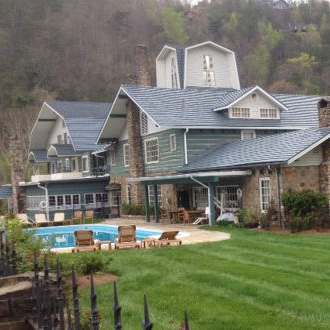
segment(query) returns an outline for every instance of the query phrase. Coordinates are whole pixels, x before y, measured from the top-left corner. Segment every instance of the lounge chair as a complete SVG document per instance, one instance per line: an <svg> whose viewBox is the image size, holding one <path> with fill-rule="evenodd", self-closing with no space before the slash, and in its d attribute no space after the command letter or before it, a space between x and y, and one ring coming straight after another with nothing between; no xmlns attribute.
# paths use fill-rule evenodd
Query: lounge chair
<svg viewBox="0 0 330 330"><path fill-rule="evenodd" d="M63 212L59 213L55 213L54 215L54 219L53 223L54 225L59 224L64 224L65 220L65 213Z"/></svg>
<svg viewBox="0 0 330 330"><path fill-rule="evenodd" d="M182 240L177 238L176 237L179 232L180 231L165 231L167 232L163 232L162 234L156 242L157 246L159 247L168 246L172 244L172 243L175 244L180 245L182 244Z"/></svg>
<svg viewBox="0 0 330 330"><path fill-rule="evenodd" d="M49 223L46 218L45 214L41 213L37 214L35 214L35 223L38 228L41 225L48 225Z"/></svg>
<svg viewBox="0 0 330 330"><path fill-rule="evenodd" d="M118 239L116 239L115 245L115 249L126 248L140 248L140 244L136 239L136 226L134 225L129 225L127 226L119 226L118 229Z"/></svg>
<svg viewBox="0 0 330 330"><path fill-rule="evenodd" d="M92 210L87 211L85 212L84 223L86 219L91 219L93 224L94 222L94 211Z"/></svg>
<svg viewBox="0 0 330 330"><path fill-rule="evenodd" d="M28 218L27 214L21 213L22 214L18 214L17 213L16 218L19 219L21 224L23 225L30 226L34 225L34 223L30 222L28 219Z"/></svg>
<svg viewBox="0 0 330 330"><path fill-rule="evenodd" d="M209 223L210 212L210 208L208 207L206 207L205 210L205 217L200 217L195 220L192 224L195 225L205 224Z"/></svg>
<svg viewBox="0 0 330 330"><path fill-rule="evenodd" d="M83 212L81 211L75 211L72 218L71 219L71 223L74 224L75 224L75 220L78 220L80 225L82 222L83 224Z"/></svg>
<svg viewBox="0 0 330 330"><path fill-rule="evenodd" d="M98 244L95 243L94 238L94 234L92 230L79 230L74 232L76 243L76 247L72 249L72 253L80 252L85 251L95 251L99 249L100 249L98 245Z"/></svg>

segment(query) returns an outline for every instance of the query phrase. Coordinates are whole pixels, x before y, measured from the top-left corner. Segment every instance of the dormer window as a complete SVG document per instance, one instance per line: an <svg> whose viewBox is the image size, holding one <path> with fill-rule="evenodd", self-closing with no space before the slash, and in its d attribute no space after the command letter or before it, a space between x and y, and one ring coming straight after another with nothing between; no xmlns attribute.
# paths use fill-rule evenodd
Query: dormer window
<svg viewBox="0 0 330 330"><path fill-rule="evenodd" d="M172 84L172 88L177 89L178 87L177 70L176 66L175 59L176 58L172 57L171 62L171 74Z"/></svg>
<svg viewBox="0 0 330 330"><path fill-rule="evenodd" d="M267 119L277 119L278 117L278 110L275 108L260 108L260 118Z"/></svg>
<svg viewBox="0 0 330 330"><path fill-rule="evenodd" d="M231 118L250 118L250 108L237 107L233 107L232 109L231 107Z"/></svg>
<svg viewBox="0 0 330 330"><path fill-rule="evenodd" d="M203 77L204 85L206 86L210 86L212 87L216 85L215 78L215 73L213 63L213 59L211 55L204 55L203 58L204 62L203 63Z"/></svg>

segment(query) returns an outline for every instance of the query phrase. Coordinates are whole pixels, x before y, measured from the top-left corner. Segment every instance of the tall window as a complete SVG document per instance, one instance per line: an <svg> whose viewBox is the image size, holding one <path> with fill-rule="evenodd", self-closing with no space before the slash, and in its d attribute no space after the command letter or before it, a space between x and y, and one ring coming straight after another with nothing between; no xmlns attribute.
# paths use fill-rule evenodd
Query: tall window
<svg viewBox="0 0 330 330"><path fill-rule="evenodd" d="M121 204L121 191L119 190L115 190L110 192L110 206L117 206Z"/></svg>
<svg viewBox="0 0 330 330"><path fill-rule="evenodd" d="M246 140L255 139L256 137L256 135L255 130L242 130L241 133L241 140Z"/></svg>
<svg viewBox="0 0 330 330"><path fill-rule="evenodd" d="M57 138L57 142L58 144L62 144L62 135L58 135Z"/></svg>
<svg viewBox="0 0 330 330"><path fill-rule="evenodd" d="M132 203L132 187L129 183L127 186L127 204L131 205Z"/></svg>
<svg viewBox="0 0 330 330"><path fill-rule="evenodd" d="M199 209L202 209L208 206L208 190L207 188L199 187L194 187L193 190L193 206Z"/></svg>
<svg viewBox="0 0 330 330"><path fill-rule="evenodd" d="M170 150L172 151L176 151L176 134L170 134Z"/></svg>
<svg viewBox="0 0 330 330"><path fill-rule="evenodd" d="M77 194L72 196L73 198L73 205L79 205L80 203L80 195Z"/></svg>
<svg viewBox="0 0 330 330"><path fill-rule="evenodd" d="M116 163L116 155L114 147L113 149L110 149L110 163L113 167Z"/></svg>
<svg viewBox="0 0 330 330"><path fill-rule="evenodd" d="M177 89L178 87L177 70L174 56L171 60L171 76L172 84L172 88Z"/></svg>
<svg viewBox="0 0 330 330"><path fill-rule="evenodd" d="M158 138L154 138L146 140L145 141L145 151L146 163L154 163L159 161L159 151Z"/></svg>
<svg viewBox="0 0 330 330"><path fill-rule="evenodd" d="M238 193L237 195L238 186L217 186L216 189L216 196L217 200L221 201L222 205L225 209L238 209Z"/></svg>
<svg viewBox="0 0 330 330"><path fill-rule="evenodd" d="M278 113L276 108L260 108L260 118L273 119L277 119L277 113Z"/></svg>
<svg viewBox="0 0 330 330"><path fill-rule="evenodd" d="M94 202L94 195L92 194L85 194L85 204L93 204Z"/></svg>
<svg viewBox="0 0 330 330"><path fill-rule="evenodd" d="M143 112L141 112L141 134L144 135L148 134L148 116Z"/></svg>
<svg viewBox="0 0 330 330"><path fill-rule="evenodd" d="M130 160L129 145L130 144L124 144L123 147L123 152L124 166L127 167L129 166Z"/></svg>
<svg viewBox="0 0 330 330"><path fill-rule="evenodd" d="M154 195L154 187L153 185L149 185L148 187L149 203L152 205L154 205L155 200ZM162 201L161 186L159 185L157 185L158 206L162 207Z"/></svg>
<svg viewBox="0 0 330 330"><path fill-rule="evenodd" d="M75 158L71 160L71 167L72 171L76 171L77 169L76 163L76 159Z"/></svg>
<svg viewBox="0 0 330 330"><path fill-rule="evenodd" d="M211 87L216 85L215 77L215 73L213 63L213 59L211 55L204 55L203 58L203 77L204 85L207 86L211 86Z"/></svg>
<svg viewBox="0 0 330 330"><path fill-rule="evenodd" d="M88 156L86 155L87 156L83 156L82 159L82 168L84 172L90 171L89 170Z"/></svg>
<svg viewBox="0 0 330 330"><path fill-rule="evenodd" d="M234 118L249 118L250 116L250 108L246 108L235 107L231 108L231 117Z"/></svg>
<svg viewBox="0 0 330 330"><path fill-rule="evenodd" d="M260 178L260 195L261 209L263 212L267 211L270 205L271 198L270 179L271 178Z"/></svg>
<svg viewBox="0 0 330 330"><path fill-rule="evenodd" d="M67 137L68 139L67 133L64 133L63 136L63 140L64 142L62 143L67 144L68 143L67 139L68 141Z"/></svg>
<svg viewBox="0 0 330 330"><path fill-rule="evenodd" d="M65 171L68 172L70 171L70 160L71 159L67 158L65 160Z"/></svg>

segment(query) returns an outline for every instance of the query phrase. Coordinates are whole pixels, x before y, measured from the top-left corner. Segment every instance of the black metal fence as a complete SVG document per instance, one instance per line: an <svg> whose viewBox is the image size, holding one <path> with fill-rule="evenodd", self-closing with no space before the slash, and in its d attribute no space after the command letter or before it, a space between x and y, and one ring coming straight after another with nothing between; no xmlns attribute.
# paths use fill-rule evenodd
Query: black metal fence
<svg viewBox="0 0 330 330"><path fill-rule="evenodd" d="M16 257L15 242L13 242L9 243L5 230L1 230L0 235L0 277L4 277L13 275L17 274L16 259Z"/></svg>
<svg viewBox="0 0 330 330"><path fill-rule="evenodd" d="M43 264L43 272L39 272L39 264L36 254L34 257L34 271L32 296L33 308L32 315L26 319L30 329L61 330L78 330L82 329L82 322L79 298L77 277L74 268L72 270L72 303L65 294L63 287L63 278L59 261L57 261L56 275L50 272L47 262L46 255ZM7 238L6 232L2 229L0 240L0 277L12 276L17 274L16 259L15 242L9 242ZM94 330L98 330L102 325L100 316L97 305L97 295L95 290L94 275L91 273L91 286L90 297L91 301L90 320L84 325L84 329L89 328ZM113 309L114 319L112 328L116 330L120 330L124 328L121 320L121 314L122 308L119 303L117 285L114 281L114 296ZM142 321L142 329L150 330L154 328L150 317L146 294L144 295L144 317ZM189 322L187 313L185 313L184 330L190 330ZM136 329L140 328L137 325Z"/></svg>
<svg viewBox="0 0 330 330"><path fill-rule="evenodd" d="M46 329L51 330L55 329L66 330L81 330L81 314L76 273L72 268L72 310L69 301L65 296L63 290L63 279L61 273L60 263L57 260L56 283L57 288L55 296L52 296L49 275L49 271L46 258L44 261L44 280L40 282L37 258L35 256L34 269L34 281L33 300L34 304L33 317L27 321L33 329ZM91 305L89 324L85 325L91 329L96 330L100 329L101 324L101 320L97 305L97 295L95 290L94 275L91 273L91 289L90 293ZM117 285L114 281L114 295L113 312L114 316L113 329L118 330L123 329L121 318L121 314L122 308L119 303ZM146 295L144 295L144 317L142 321L142 329L149 330L153 329L153 324L150 318L149 309ZM188 314L185 312L185 317L184 330L190 330L189 323Z"/></svg>

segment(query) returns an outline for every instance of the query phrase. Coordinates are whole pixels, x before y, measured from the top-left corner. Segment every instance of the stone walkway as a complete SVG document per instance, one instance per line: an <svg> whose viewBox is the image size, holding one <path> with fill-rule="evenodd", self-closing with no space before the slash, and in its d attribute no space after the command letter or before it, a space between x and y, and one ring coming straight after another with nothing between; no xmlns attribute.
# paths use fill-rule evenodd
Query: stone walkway
<svg viewBox="0 0 330 330"><path fill-rule="evenodd" d="M150 222L148 223L144 220L131 218L116 218L112 219L109 219L104 222L105 223L118 226L119 225L127 225L132 224L136 225L138 229L150 229L162 231L168 231L177 230L184 233L190 234L182 238L182 244L194 244L208 242L212 242L221 241L225 240L230 239L230 234L222 232L214 231L203 230L198 228L198 226L190 225L177 224L165 223L160 223Z"/></svg>

